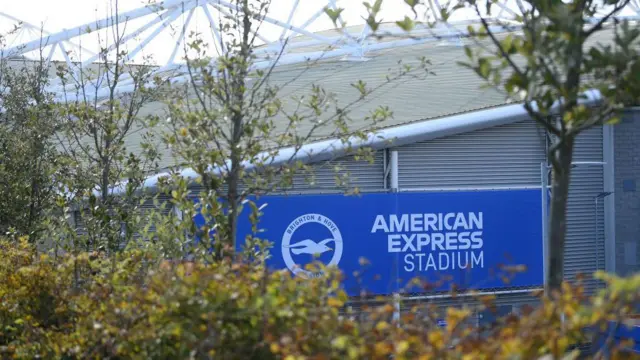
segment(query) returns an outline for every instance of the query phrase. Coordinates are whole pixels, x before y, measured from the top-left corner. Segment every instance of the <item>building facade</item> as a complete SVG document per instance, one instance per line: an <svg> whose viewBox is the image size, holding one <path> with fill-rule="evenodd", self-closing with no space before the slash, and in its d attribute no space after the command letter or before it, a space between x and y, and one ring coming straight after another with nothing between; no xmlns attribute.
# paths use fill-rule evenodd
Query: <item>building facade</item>
<svg viewBox="0 0 640 360"><path fill-rule="evenodd" d="M545 185L544 177L549 175L547 152L549 141L546 131L530 119L515 116L491 122L480 120L473 126L455 127L455 119L447 117L423 121L425 128L414 133L406 132L406 137L396 142L397 146L377 146L373 164L348 156L333 160L319 160L314 163L313 185L299 176L285 193L289 196L316 194L336 194L345 191L336 187L336 164L350 174L350 187L357 187L362 194L397 192L411 193L429 191L542 189ZM628 110L620 124L594 127L581 134L576 141L568 207L568 230L565 255L565 278L574 280L577 274L589 275L598 270L614 271L625 276L639 270L640 249L637 236L640 224L640 199L635 185L640 175L640 151L635 140L640 138L640 111ZM484 290L498 295L498 303L505 306L501 311L510 311L535 301L531 293L542 285L531 287L504 287ZM435 302L441 305L450 305L457 302L445 293L411 294L403 302ZM494 108L457 115L469 118L490 118ZM602 285L595 281L586 281L587 291L593 291ZM437 122L447 127L446 131L433 129L438 127ZM530 219L544 227L541 219ZM191 189L195 195L199 189L195 186ZM414 125L400 125L397 129L405 128ZM395 160L396 164L394 175L392 165Z"/></svg>

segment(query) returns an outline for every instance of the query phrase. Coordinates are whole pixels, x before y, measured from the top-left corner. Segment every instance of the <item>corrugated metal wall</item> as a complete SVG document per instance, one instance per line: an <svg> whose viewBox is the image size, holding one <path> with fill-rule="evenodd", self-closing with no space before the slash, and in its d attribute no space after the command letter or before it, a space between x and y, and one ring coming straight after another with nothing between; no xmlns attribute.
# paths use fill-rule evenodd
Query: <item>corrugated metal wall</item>
<svg viewBox="0 0 640 360"><path fill-rule="evenodd" d="M149 199L139 206L142 222L140 225L141 229L148 225L149 225L149 234L153 235L156 226L152 223L147 223L146 221L149 217L151 212L158 212L165 216L169 214L172 210L169 196L164 194L158 194L157 199ZM76 231L80 235L87 235L87 231L84 217L91 215L86 213L89 211L85 209L82 212L76 209L73 213L73 219ZM140 239L142 235L137 232L133 235L135 239ZM127 244L123 243L120 247L124 247Z"/></svg>
<svg viewBox="0 0 640 360"><path fill-rule="evenodd" d="M349 181L346 186L350 189L356 187L362 192L372 192L384 190L384 164L383 151L377 151L373 156L372 162L362 159L356 160L354 156L349 156L339 159L321 162L313 166L311 172L302 171L295 176L292 185L284 190L287 194L316 193L340 193L345 191L345 188L337 187L338 181L336 178L348 172ZM192 196L196 196L202 190L202 186L195 185L190 188ZM275 192L271 194L276 194L280 192ZM225 191L225 186L222 191Z"/></svg>
<svg viewBox="0 0 640 360"><path fill-rule="evenodd" d="M399 189L478 187L508 187L541 186L540 164L545 160L545 133L531 121L527 121L472 132L405 146L398 149L399 165Z"/></svg>
<svg viewBox="0 0 640 360"><path fill-rule="evenodd" d="M377 151L372 158L373 162L361 159L355 160L353 156L349 156L345 158L332 161L325 161L314 166L311 179L303 175L296 176L292 187L286 191L289 193L332 192L341 192L344 190L337 187L337 177L346 172L349 174L349 181L347 187L352 188L356 187L362 192L374 192L384 190L384 151ZM313 183L309 182L313 179Z"/></svg>
<svg viewBox="0 0 640 360"><path fill-rule="evenodd" d="M598 210L596 214L596 196L604 191L603 167L599 165L578 165L572 169L568 209L568 224L565 253L565 278L572 278L579 273L590 275L597 269L604 269L605 265L604 240L604 208L602 200L599 201ZM574 162L603 162L603 136L602 127L595 127L579 135L574 150ZM590 290L596 285L593 281L587 284Z"/></svg>
<svg viewBox="0 0 640 360"><path fill-rule="evenodd" d="M73 213L73 220L76 232L80 235L86 235L87 232L85 223L84 222L82 212L79 210L74 210Z"/></svg>

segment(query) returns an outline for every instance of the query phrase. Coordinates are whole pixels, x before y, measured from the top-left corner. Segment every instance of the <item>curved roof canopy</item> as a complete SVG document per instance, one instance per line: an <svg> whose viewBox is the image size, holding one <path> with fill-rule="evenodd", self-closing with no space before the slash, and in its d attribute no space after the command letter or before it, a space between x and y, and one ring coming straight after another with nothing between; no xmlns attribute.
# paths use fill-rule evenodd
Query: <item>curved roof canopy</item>
<svg viewBox="0 0 640 360"><path fill-rule="evenodd" d="M312 24L325 16L325 7L334 9L342 5L333 0L304 1L304 9L308 16L300 16L303 0L273 0L273 4L289 3L287 11L270 11L254 30L257 39L255 69L274 67L275 57L280 55L270 79L277 84L286 84L278 95L283 98L308 91L312 84L320 85L345 103L358 94L350 86L354 81L362 80L373 86L384 81L390 70L400 62L410 63L423 55L431 61L429 68L435 74L424 78L403 80L369 97L350 110L356 123L378 105L388 105L395 115L383 129L366 140L355 140L350 146L388 147L391 138L396 146L524 119L527 115L521 105L509 103L503 95L492 89L480 89L481 81L474 73L459 66L456 62L466 59L462 44L468 43L467 25L478 19L468 15L445 22L439 21L440 8L437 1L430 2L434 8L424 9L429 21L436 21L433 27L419 27L407 33L392 22L383 24L380 30L390 36L382 39L371 36L368 25L358 24L312 32ZM127 62L140 65L142 56L164 33L170 41L161 40L161 48L167 50L167 57L155 60L152 68L155 74L180 82L187 81L186 68L182 60L191 29L207 32L210 37L209 53L216 62L216 53L223 51L226 43L224 32L220 30L220 21L238 10L233 3L225 0L166 0L61 31L11 47L3 53L2 57L46 55L48 60L54 59L57 51L71 71L81 72L91 67L99 57L79 47L69 52L69 42L86 45L86 39L97 34L110 34L117 29L128 50ZM331 138L330 134L319 134L295 154L301 161L322 161L346 148L345 143ZM495 12L494 29L497 34L518 31L516 1L505 0L496 4L500 10ZM86 94L100 98L108 91L99 79L81 85L90 87ZM640 0L633 0L620 16L640 19ZM139 131L125 140L128 149L136 152L140 146ZM125 77L116 90L124 95L133 88L133 82ZM116 49L115 42L98 43L109 57ZM160 103L153 103L143 109L143 114L162 112ZM54 81L49 90L59 94L65 93L65 85ZM290 157L287 149L282 149L281 154L273 158L274 164ZM593 40L610 42L610 32L604 31ZM146 185L154 187L160 174L147 179ZM599 94L589 93L588 103L598 102ZM178 165L179 161L163 163L163 167ZM193 171L185 169L182 175L193 176ZM203 20L197 24L198 14ZM345 19L338 18L339 26Z"/></svg>
<svg viewBox="0 0 640 360"><path fill-rule="evenodd" d="M208 54L214 58L229 45L229 31L223 31L225 19L236 14L239 10L235 2L230 0L171 0L157 1L138 8L116 12L112 1L109 16L53 33L45 33L40 37L14 45L3 52L2 57L44 55L49 59L62 58L75 74L87 68L104 56L113 58L115 52L127 49L125 61L135 63L148 62L149 55L153 55L154 74L185 82L187 70L182 59L190 53L184 42L190 42L195 31L208 45ZM254 21L253 28L257 43L255 69L269 68L277 61L277 66L297 64L311 61L337 59L364 60L370 52L432 42L446 41L454 43L467 35L466 24L478 20L471 10L460 10L444 23L440 16L442 8L439 1L427 1L428 7L420 8L419 21L434 23L433 27L417 27L408 34L392 22L383 26L381 31L391 36L382 40L371 36L371 30L361 18L365 13L365 7L358 1L316 0L312 1L292 0L273 0L259 21ZM496 25L495 32L512 31L518 28L519 0L501 0L496 3L492 16ZM402 0L385 0L383 11L387 20L399 20L412 13ZM108 92L107 86L100 78L82 85L91 87L84 96L104 97ZM617 16L640 17L640 0L632 0ZM337 19L338 29L328 29L332 24L325 12L326 8L331 9L346 8ZM125 93L133 89L133 80L126 77L118 85L117 91ZM50 91L57 93L72 89L76 84L66 86L54 79ZM67 94L67 99L73 98L73 94Z"/></svg>

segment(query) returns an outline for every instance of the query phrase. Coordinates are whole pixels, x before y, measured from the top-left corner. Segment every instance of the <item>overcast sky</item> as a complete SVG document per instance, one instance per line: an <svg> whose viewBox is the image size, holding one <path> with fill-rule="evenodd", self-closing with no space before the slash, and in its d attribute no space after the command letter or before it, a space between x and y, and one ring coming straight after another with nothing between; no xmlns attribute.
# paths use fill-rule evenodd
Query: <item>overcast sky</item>
<svg viewBox="0 0 640 360"><path fill-rule="evenodd" d="M109 15L116 0L0 0L0 11L36 26L43 26L45 30L53 33L96 21ZM177 33L186 19L186 14L173 22L173 31L164 31L149 43L136 58L141 60L141 56L151 55L160 63L171 54ZM344 7L343 18L349 25L363 24L362 16L367 13L362 4L363 0L337 0L338 7ZM292 21L293 25L301 25L316 12L327 4L327 0L301 0ZM384 20L391 21L401 19L410 12L403 0L385 0L383 10ZM269 16L276 20L286 22L295 0L272 0ZM205 30L210 33L209 26L206 16L202 11L197 11L191 20L189 29L204 32ZM120 13L141 7L151 0L117 0ZM104 40L106 32L94 34L81 40L84 47L94 52L99 49L97 35ZM313 32L335 27L325 14L306 29ZM262 28L261 34L270 40L276 40L280 35L282 28L273 25L265 24ZM154 19L155 14L127 23L127 30L133 30ZM20 38L9 38L13 45L29 40L37 39L38 34L34 32L28 33L22 32ZM4 33L13 22L0 16L0 32ZM457 19L468 19L472 14L468 12L458 14ZM154 31L155 27L141 34L139 42ZM136 43L132 41L127 48L131 52L135 47ZM61 54L55 54L54 59L62 59Z"/></svg>
<svg viewBox="0 0 640 360"><path fill-rule="evenodd" d="M111 10L116 0L0 0L0 11L36 26L42 26L45 30L53 33L104 18ZM293 25L301 25L316 12L326 4L326 0L300 0L292 21ZM343 14L345 21L349 24L362 24L365 11L361 0L337 0L338 6L346 8ZM403 0L386 0L384 8L385 20L398 20L408 13L408 9ZM279 21L286 22L295 0L273 0L270 10L269 16ZM171 41L170 35L164 32L145 47L145 54L152 54L160 56L167 55L172 51L167 46L167 41ZM124 12L141 7L150 0L118 0L119 12ZM309 32L327 29L334 27L325 14L308 27ZM261 34L271 40L277 39L283 28L264 24ZM201 30L208 25L205 13L198 11L194 15L190 24ZM22 32L20 38L14 38L9 39L15 44L36 38L38 34ZM152 20L153 15L128 25L128 29L134 29ZM5 18L0 18L0 31L4 31L14 23ZM179 30L186 17L181 17L172 24L176 25L174 32ZM98 49L88 44L96 40L83 40L83 46L92 50ZM142 38L147 34L152 34L153 28L142 34Z"/></svg>
<svg viewBox="0 0 640 360"><path fill-rule="evenodd" d="M93 20L97 17L103 18L115 0L0 0L0 11L4 12L37 25L43 21L46 28L53 31L71 27ZM337 0L338 6L347 9L344 14L348 22L361 21L360 17L363 13L364 8L361 0ZM308 18L327 1L325 0L301 0L296 13L296 18ZM290 0L273 0L269 14L275 18L286 20L294 1ZM384 4L385 17L397 17L405 14L407 9L403 0L385 0ZM118 4L121 11L127 11L140 7L149 1L147 0L119 0ZM331 27L331 23L323 20L313 27L322 28L324 23L324 27Z"/></svg>

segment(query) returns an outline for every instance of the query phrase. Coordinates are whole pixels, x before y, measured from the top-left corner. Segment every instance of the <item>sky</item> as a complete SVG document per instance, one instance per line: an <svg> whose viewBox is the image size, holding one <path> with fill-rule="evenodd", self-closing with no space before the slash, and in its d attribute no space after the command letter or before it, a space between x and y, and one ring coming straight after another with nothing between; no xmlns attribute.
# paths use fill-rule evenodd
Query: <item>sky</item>
<svg viewBox="0 0 640 360"><path fill-rule="evenodd" d="M0 12L11 16L53 33L96 21L108 16L116 0L0 0ZM169 55L173 49L166 45L175 41L170 37L180 30L187 15L179 17L174 23L173 31L164 31L144 48L144 54L160 57ZM366 12L361 0L337 0L337 5L344 8L343 20L352 25L365 23L362 17ZM301 25L326 4L328 0L300 0L292 21L293 25ZM409 13L409 7L405 5L403 0L385 0L383 9L385 20L394 21L402 18ZM270 17L279 21L286 22L289 16L295 0L273 0L269 13ZM117 0L120 14L141 7L150 0ZM327 16L324 14L305 29L312 32L333 28L334 26ZM201 31L209 26L205 12L197 11L190 22L190 29L196 28ZM270 40L276 39L281 35L282 28L265 23L261 30L261 35ZM9 45L39 38L38 32L22 32L19 37L8 37ZM134 29L152 20L155 15L151 15L127 25L128 29ZM15 22L0 16L0 32L6 32ZM97 39L82 39L84 47L95 52ZM153 28L141 35L141 39L153 32ZM60 60L63 56L57 53L53 58Z"/></svg>
<svg viewBox="0 0 640 360"><path fill-rule="evenodd" d="M120 14L142 7L151 0L0 0L0 12L9 15L53 33L91 23L108 16L117 2ZM177 18L172 24L153 39L132 59L136 62L150 56L152 62L162 65L170 58L188 13ZM363 24L366 11L362 4L364 0L336 0L338 7L344 8L343 19L349 25ZM299 4L291 22L293 25L300 26L315 13L332 0L298 0ZM411 15L409 7L401 0L384 0L382 12L384 21L394 21L402 19L406 15ZM269 15L271 19L283 22L287 21L295 0L272 0ZM83 36L80 40L83 47L95 53L110 35L106 29ZM202 10L198 10L192 17L187 35L191 29L209 35L208 41L214 42L206 15ZM260 34L268 40L277 40L282 32L281 27L267 23L262 26ZM8 47L39 38L39 33L35 31L28 32L22 31L19 37L13 36L8 38ZM324 14L305 29L311 32L333 28L334 24ZM126 23L125 34L130 32L157 18L157 15L153 14ZM144 32L127 43L126 49L130 52L135 50L137 44L153 33L158 24ZM4 33L16 23L11 20L0 16L0 34ZM468 10L458 14L455 19L464 20L473 17L472 13ZM53 60L64 60L63 52L57 51L53 56ZM75 54L77 60L80 55L84 61L90 57L90 53ZM505 0L510 8L515 8L515 0ZM185 53L179 52L176 56L178 60ZM218 13L212 11L213 18L217 17Z"/></svg>
<svg viewBox="0 0 640 360"><path fill-rule="evenodd" d="M97 17L103 17L107 14L108 8L116 0L0 0L0 11L4 12L37 25L42 21L48 30L54 31L78 25L93 20ZM349 22L357 21L362 22L359 16L364 14L362 0L337 0L338 6L347 9L344 14ZM384 7L385 17L396 18L403 16L408 9L402 0L384 0ZM296 17L309 17L327 1L317 0L300 0L296 13ZM280 19L286 19L294 2L290 0L273 0L270 15ZM118 5L121 11L133 10L146 4L149 0L119 0ZM320 21L313 26L317 28L331 27L330 21Z"/></svg>

